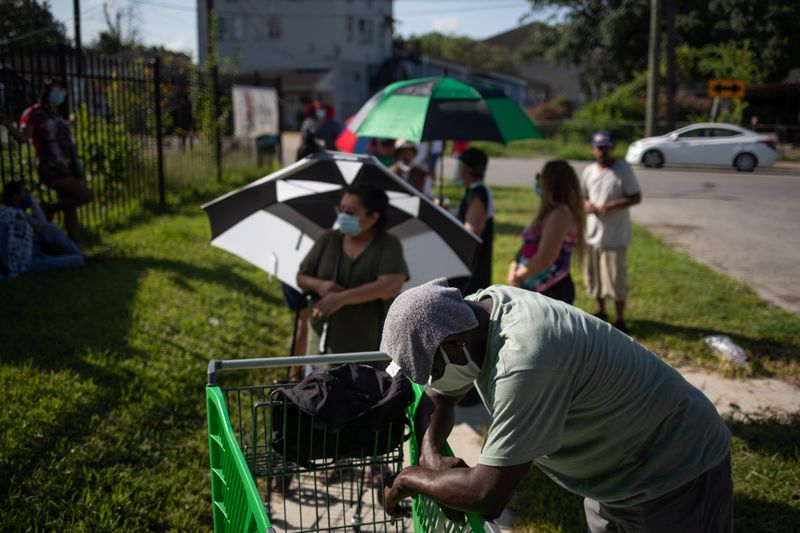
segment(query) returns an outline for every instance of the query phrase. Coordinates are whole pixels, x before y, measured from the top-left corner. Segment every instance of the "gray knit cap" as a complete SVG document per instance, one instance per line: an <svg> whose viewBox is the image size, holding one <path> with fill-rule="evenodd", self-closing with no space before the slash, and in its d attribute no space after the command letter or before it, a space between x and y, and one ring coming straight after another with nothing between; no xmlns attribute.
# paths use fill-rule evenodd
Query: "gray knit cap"
<svg viewBox="0 0 800 533"><path fill-rule="evenodd" d="M459 290L449 287L446 278L439 278L403 292L395 299L386 316L381 343L380 350L388 354L401 372L420 385L426 383L430 375L434 355L440 344L447 336L469 330L478 326L478 322L473 311L464 300Z"/></svg>

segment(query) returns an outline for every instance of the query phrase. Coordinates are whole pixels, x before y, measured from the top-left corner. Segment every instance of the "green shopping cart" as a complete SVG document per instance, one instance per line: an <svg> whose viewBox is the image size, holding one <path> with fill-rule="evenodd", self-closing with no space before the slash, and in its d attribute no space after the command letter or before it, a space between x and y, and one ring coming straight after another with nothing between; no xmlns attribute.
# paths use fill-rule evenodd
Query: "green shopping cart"
<svg viewBox="0 0 800 533"><path fill-rule="evenodd" d="M363 532L478 533L499 531L495 525L474 514L468 514L466 524L458 524L447 519L437 503L423 497L416 497L411 504L412 520L395 519L385 513L381 504L385 476L403 469L405 456L402 443L385 435L397 434L398 427L375 433L373 445L364 454L340 453L340 442L336 432L326 431L324 422L311 416L293 411L281 391L287 384L253 385L220 387L217 374L226 371L279 368L301 365L360 363L389 360L381 351L333 355L234 360L212 360L208 366L207 398L210 467L214 528L215 532L256 532L260 533L342 531ZM303 438L303 449L324 450L317 456L303 456L299 449L289 449L290 444L274 440L275 430L290 424ZM418 446L412 429L408 443L408 464L417 464ZM411 422L424 389L415 384L415 401L408 409Z"/></svg>

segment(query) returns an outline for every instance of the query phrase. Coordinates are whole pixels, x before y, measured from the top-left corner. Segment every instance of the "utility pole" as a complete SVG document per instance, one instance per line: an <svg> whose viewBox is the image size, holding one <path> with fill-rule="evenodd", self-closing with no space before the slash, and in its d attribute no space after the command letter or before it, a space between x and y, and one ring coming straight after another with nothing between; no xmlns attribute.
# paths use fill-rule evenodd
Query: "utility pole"
<svg viewBox="0 0 800 533"><path fill-rule="evenodd" d="M80 0L73 0L73 9L75 45L75 53L76 69L79 76L83 74L82 49L81 27L80 4Z"/></svg>
<svg viewBox="0 0 800 533"><path fill-rule="evenodd" d="M75 43L76 52L80 54L82 50L81 29L80 4L80 0L73 0L73 8Z"/></svg>
<svg viewBox="0 0 800 533"><path fill-rule="evenodd" d="M658 93L660 33L660 18L661 0L651 0L651 9L649 43L648 73L645 135L648 137L655 135L657 127L658 99Z"/></svg>
<svg viewBox="0 0 800 533"><path fill-rule="evenodd" d="M676 59L675 50L676 46L675 23L675 0L665 0L665 6L666 46L666 58L667 62L666 69L667 127L668 132L674 130L676 122L675 101L677 88L676 69Z"/></svg>

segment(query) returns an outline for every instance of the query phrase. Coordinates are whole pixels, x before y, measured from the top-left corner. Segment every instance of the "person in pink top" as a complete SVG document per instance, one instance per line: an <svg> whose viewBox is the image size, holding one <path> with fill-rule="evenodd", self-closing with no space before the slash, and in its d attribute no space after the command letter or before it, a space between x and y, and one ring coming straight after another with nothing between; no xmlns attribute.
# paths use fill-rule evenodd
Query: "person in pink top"
<svg viewBox="0 0 800 533"><path fill-rule="evenodd" d="M575 300L575 288L570 273L570 259L574 248L583 249L583 233L585 218L580 184L574 169L565 160L548 161L536 179L535 189L541 200L539 211L531 224L522 231L522 244L509 266L508 281L510 285L527 289L570 304Z"/></svg>

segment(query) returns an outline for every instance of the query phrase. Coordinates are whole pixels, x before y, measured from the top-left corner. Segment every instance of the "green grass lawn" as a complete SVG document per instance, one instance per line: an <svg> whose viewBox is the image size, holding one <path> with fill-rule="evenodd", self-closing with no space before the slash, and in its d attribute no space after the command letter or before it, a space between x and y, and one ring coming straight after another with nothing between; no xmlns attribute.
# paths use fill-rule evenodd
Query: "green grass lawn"
<svg viewBox="0 0 800 533"><path fill-rule="evenodd" d="M170 211L146 211L130 223L95 238L86 267L80 271L32 275L0 284L0 385L9 394L0 415L0 530L16 531L39 529L197 531L211 528L204 390L206 364L209 359L284 355L288 352L291 316L283 307L279 286L264 273L233 256L208 245L209 224L197 205L233 184L192 197L176 197ZM714 332L730 333L751 355L753 373L798 379L799 318L760 301L751 290L687 259L637 227L630 259L631 287L630 322L632 333L670 362L720 368L717 358L700 342L703 335ZM800 469L797 446L800 434L796 420L793 424L733 424L737 517L744 531L788 531L783 525L800 523ZM513 505L522 526L532 531L579 530L582 521L579 500L533 472L523 484ZM496 280L501 282L521 231L533 213L533 192L525 189L497 188ZM249 382L270 382L274 376L250 373ZM589 310L589 303L582 297L577 304Z"/></svg>
<svg viewBox="0 0 800 533"><path fill-rule="evenodd" d="M593 160L591 149L588 142L582 142L574 140L566 140L560 137L552 137L543 139L512 141L505 145L488 142L474 142L470 145L482 149L491 157L519 157L523 158L538 157L572 160ZM615 147L614 153L617 158L624 159L628 148L628 143L624 141L618 141Z"/></svg>

